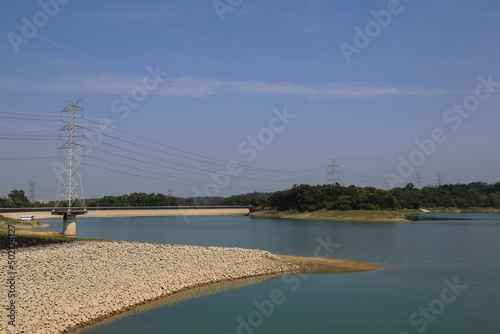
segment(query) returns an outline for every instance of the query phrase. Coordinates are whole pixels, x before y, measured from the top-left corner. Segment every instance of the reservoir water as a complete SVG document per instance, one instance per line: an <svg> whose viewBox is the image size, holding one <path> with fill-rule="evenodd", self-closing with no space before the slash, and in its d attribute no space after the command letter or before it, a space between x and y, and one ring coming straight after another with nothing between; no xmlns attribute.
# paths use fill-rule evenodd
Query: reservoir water
<svg viewBox="0 0 500 334"><path fill-rule="evenodd" d="M77 237L147 242L264 249L279 254L341 258L368 262L378 264L382 269L370 272L351 274L316 274L307 276L291 275L269 278L256 283L226 290L222 285L215 293L209 289L181 293L181 301L164 303L152 308L129 314L82 331L87 334L104 333L256 333L344 333L411 334L415 333L442 334L473 333L500 334L500 215L488 214L440 214L436 216L425 214L426 220L402 223L365 223L262 219L222 216L107 218L77 217ZM62 231L61 220L43 220L51 225L47 230Z"/></svg>

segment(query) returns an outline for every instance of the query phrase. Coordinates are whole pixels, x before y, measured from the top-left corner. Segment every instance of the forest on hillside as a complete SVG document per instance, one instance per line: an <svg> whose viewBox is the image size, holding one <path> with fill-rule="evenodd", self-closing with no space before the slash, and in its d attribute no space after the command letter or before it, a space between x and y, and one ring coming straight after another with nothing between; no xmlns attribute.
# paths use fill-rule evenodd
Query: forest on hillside
<svg viewBox="0 0 500 334"><path fill-rule="evenodd" d="M301 212L325 209L332 210L386 210L432 208L440 207L465 209L475 207L500 209L500 182L489 184L482 182L474 182L469 184L463 184L435 186L429 186L418 189L412 183L400 188L394 188L388 191L371 187L359 187L352 185L347 187L339 185L294 185L291 189L270 193L255 192L227 197L190 197L186 198L170 196L159 193L132 193L128 195L114 196L86 200L87 207L163 206L252 206L254 210L272 210L283 211L296 210ZM33 206L22 190L13 190L8 197L0 197L0 207L8 208Z"/></svg>
<svg viewBox="0 0 500 334"><path fill-rule="evenodd" d="M259 197L265 199L272 195L269 193L261 193L257 192L245 194L235 195L226 198L222 197L188 197L188 198L169 196L159 193L158 194L154 193L148 194L142 192L140 193L132 193L128 195L114 196L105 196L99 199L91 199L87 201L87 207L108 207L119 206L123 207L130 206L201 206L199 205L208 206L247 206L251 204L252 199Z"/></svg>
<svg viewBox="0 0 500 334"><path fill-rule="evenodd" d="M267 199L255 198L252 202L253 207L267 208L279 211L296 210L300 212L314 211L322 209L335 210L386 210L449 207L463 208L479 207L483 208L490 207L500 209L500 182L489 184L482 182L476 182L465 185L455 185L429 186L418 189L412 183L402 188L395 188L388 191L370 187L357 187L353 185L346 187L337 185L319 185L315 186L305 185L294 185L292 189L276 192Z"/></svg>

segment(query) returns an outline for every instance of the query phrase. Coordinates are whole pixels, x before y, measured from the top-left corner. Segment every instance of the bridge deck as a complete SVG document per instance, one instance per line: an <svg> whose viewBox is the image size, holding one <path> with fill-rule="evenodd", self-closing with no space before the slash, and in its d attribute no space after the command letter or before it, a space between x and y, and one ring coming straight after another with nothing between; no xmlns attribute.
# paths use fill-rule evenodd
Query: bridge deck
<svg viewBox="0 0 500 334"><path fill-rule="evenodd" d="M71 215L82 215L87 213L88 211L84 208L56 208L51 211L52 215L62 215L66 214Z"/></svg>
<svg viewBox="0 0 500 334"><path fill-rule="evenodd" d="M201 209L199 210L208 209L249 209L251 206L133 206L135 207L126 206L124 207L117 206L113 207L88 207L84 210L91 211L114 210L185 210L189 209L192 210ZM61 209L65 209L62 211L67 211L68 208L59 208L54 209L54 207L40 207L18 208L0 208L0 213L11 213L24 212L28 213L31 212L54 211L54 210L58 211Z"/></svg>

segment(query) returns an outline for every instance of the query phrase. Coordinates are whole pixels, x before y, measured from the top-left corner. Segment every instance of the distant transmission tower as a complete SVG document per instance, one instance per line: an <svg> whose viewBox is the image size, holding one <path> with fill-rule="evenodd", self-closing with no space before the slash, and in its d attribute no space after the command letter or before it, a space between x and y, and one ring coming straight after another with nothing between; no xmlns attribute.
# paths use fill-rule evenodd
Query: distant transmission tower
<svg viewBox="0 0 500 334"><path fill-rule="evenodd" d="M76 142L77 135L77 131L83 127L77 125L75 120L76 116L76 112L81 110L83 116L83 108L77 106L80 100L78 99L65 101L67 107L61 111L61 120L63 117L64 113L67 113L67 124L59 132L66 131L66 143L58 149L64 149L64 156L60 175L55 207L57 208L61 202L66 202L65 208L66 206L70 213L76 200L80 200L79 207L85 208L84 196L79 166L78 149L84 147Z"/></svg>
<svg viewBox="0 0 500 334"><path fill-rule="evenodd" d="M169 197L172 197L173 193L173 189L169 189L168 191L169 193Z"/></svg>
<svg viewBox="0 0 500 334"><path fill-rule="evenodd" d="M441 173L437 175L437 186L442 186L442 175Z"/></svg>
<svg viewBox="0 0 500 334"><path fill-rule="evenodd" d="M36 182L30 182L30 188L29 192L30 196L29 198L31 203L35 203L35 190Z"/></svg>
<svg viewBox="0 0 500 334"><path fill-rule="evenodd" d="M417 175L417 185L418 189L421 189L421 175L419 172Z"/></svg>
<svg viewBox="0 0 500 334"><path fill-rule="evenodd" d="M335 161L338 159L330 159L331 163L330 168L331 166L331 171L327 173L331 175L331 177L329 179L332 185L335 185L336 181L336 176L335 178L336 172L335 168L339 166L335 164Z"/></svg>
<svg viewBox="0 0 500 334"><path fill-rule="evenodd" d="M392 188L390 187L391 175L391 171L390 173L389 171L385 173L386 189L388 191Z"/></svg>

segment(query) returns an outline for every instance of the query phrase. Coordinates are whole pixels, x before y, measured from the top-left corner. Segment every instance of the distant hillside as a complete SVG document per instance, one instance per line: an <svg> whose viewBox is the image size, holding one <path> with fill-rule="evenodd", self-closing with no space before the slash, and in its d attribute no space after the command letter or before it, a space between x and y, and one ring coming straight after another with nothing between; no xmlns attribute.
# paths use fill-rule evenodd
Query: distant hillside
<svg viewBox="0 0 500 334"><path fill-rule="evenodd" d="M345 187L338 185L319 185L315 186L305 185L296 185L291 189L277 192L266 199L255 199L252 204L257 207L281 211L296 210L300 212L315 211L323 209L334 210L389 210L443 207L453 207L463 209L475 207L484 208L490 207L500 209L500 181L492 185L481 182L475 182L467 185L445 185L436 187L430 186L419 189L410 184L403 188L395 188L389 191L368 187L363 188L354 186Z"/></svg>
<svg viewBox="0 0 500 334"><path fill-rule="evenodd" d="M259 199L267 200L273 193L266 193L254 192L252 193L234 195L227 198L221 197L191 197L187 198L168 196L160 193L156 194L136 193L132 193L128 195L114 196L105 196L99 199L93 199L86 202L88 207L131 206L194 206L198 205L211 206L227 205L242 206L251 206L252 200Z"/></svg>

